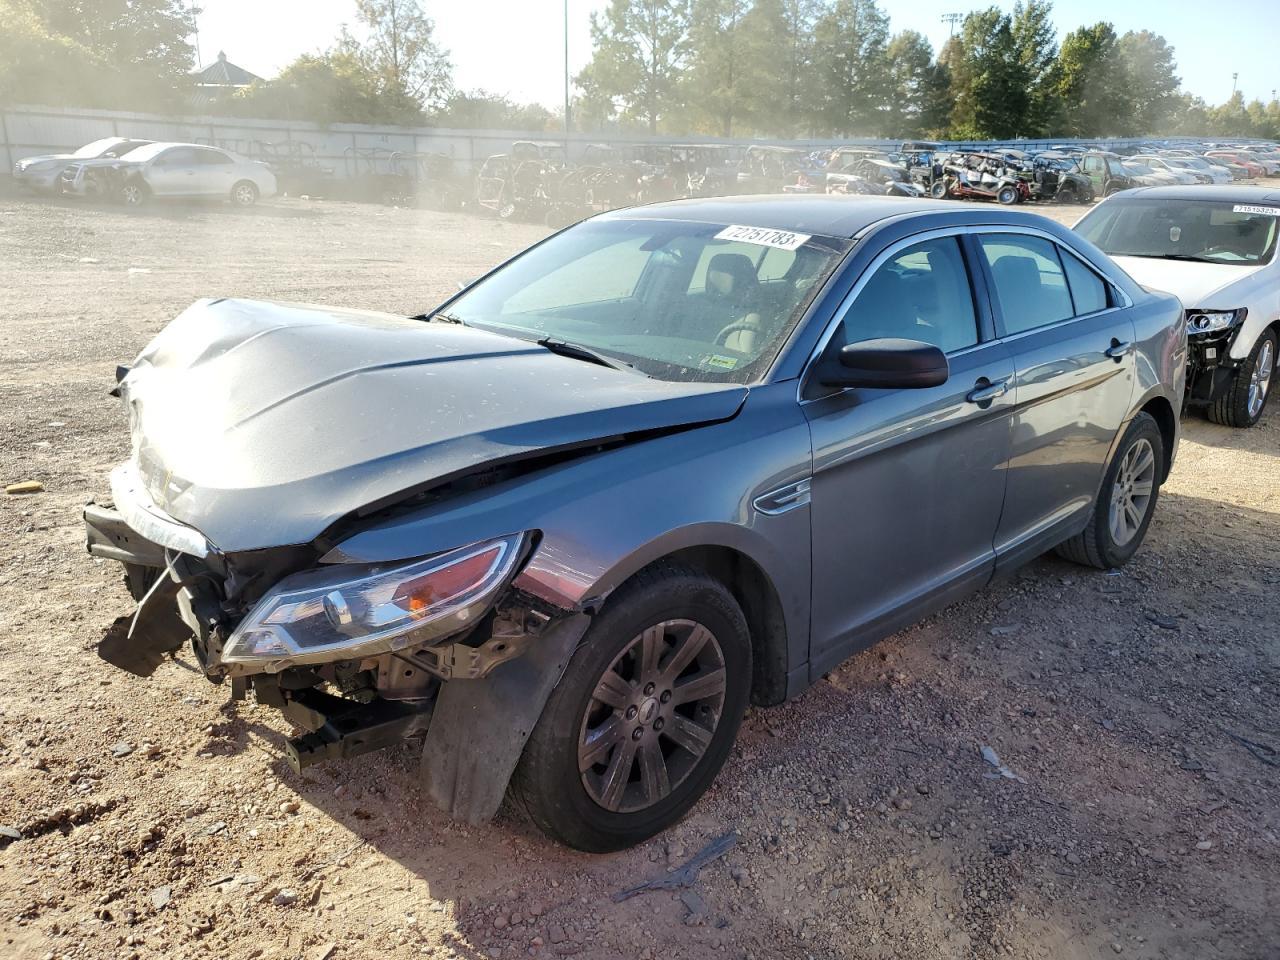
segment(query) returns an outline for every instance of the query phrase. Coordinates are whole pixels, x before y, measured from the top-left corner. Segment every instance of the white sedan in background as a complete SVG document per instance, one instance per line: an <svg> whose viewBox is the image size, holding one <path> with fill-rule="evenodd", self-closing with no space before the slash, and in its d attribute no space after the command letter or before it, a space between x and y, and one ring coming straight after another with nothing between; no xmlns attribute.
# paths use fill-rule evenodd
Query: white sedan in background
<svg viewBox="0 0 1280 960"><path fill-rule="evenodd" d="M13 166L14 183L36 192L54 192L58 190L62 173L68 165L81 161L116 158L153 141L118 137L111 137L94 141L83 146L72 153L31 156L18 160Z"/></svg>
<svg viewBox="0 0 1280 960"><path fill-rule="evenodd" d="M197 144L177 143L153 143L136 149L117 159L87 161L67 166L62 175L63 192L79 195L117 197L128 206L139 206L154 197L223 197L240 206L250 206L263 196L273 196L277 191L276 178L266 165L220 148Z"/></svg>
<svg viewBox="0 0 1280 960"><path fill-rule="evenodd" d="M1099 247L1144 287L1175 294L1185 307L1188 338L1187 404L1204 408L1211 421L1235 427L1251 427L1259 421L1275 381L1277 351L1280 346L1280 263L1276 251L1280 238L1280 190L1265 187L1208 185L1132 189L1107 198L1077 223L1075 230Z"/></svg>

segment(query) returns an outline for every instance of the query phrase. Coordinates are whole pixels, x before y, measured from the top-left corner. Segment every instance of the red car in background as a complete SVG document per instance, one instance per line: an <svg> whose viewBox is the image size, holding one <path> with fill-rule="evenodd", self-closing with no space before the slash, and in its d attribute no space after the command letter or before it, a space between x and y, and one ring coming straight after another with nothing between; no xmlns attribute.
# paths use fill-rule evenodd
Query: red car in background
<svg viewBox="0 0 1280 960"><path fill-rule="evenodd" d="M1267 169L1260 163L1234 151L1220 150L1222 151L1210 151L1205 154L1206 157L1223 159L1244 166L1251 178L1266 177Z"/></svg>

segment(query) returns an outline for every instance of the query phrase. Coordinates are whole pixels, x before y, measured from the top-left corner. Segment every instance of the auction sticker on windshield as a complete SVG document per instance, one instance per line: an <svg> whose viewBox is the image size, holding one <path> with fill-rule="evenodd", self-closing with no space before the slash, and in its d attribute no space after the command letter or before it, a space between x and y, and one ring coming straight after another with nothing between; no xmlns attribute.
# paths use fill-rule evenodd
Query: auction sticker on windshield
<svg viewBox="0 0 1280 960"><path fill-rule="evenodd" d="M811 235L779 230L737 225L730 225L715 235L715 239L744 242L793 251L811 239Z"/></svg>
<svg viewBox="0 0 1280 960"><path fill-rule="evenodd" d="M1276 217L1280 217L1280 207L1276 207L1242 204L1237 204L1233 206L1233 212L1238 213L1255 214Z"/></svg>

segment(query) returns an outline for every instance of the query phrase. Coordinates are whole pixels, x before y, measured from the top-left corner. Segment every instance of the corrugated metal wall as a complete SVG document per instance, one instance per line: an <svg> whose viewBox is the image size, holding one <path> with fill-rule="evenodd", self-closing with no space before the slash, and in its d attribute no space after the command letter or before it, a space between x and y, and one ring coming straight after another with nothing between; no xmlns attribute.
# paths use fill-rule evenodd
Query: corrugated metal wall
<svg viewBox="0 0 1280 960"><path fill-rule="evenodd" d="M310 146L318 160L340 176L352 175L360 165L370 163L368 151L384 157L392 152L442 153L474 166L491 154L506 152L514 140L565 141L563 136L506 130L382 127L352 124L319 125L314 123L224 118L175 118L135 113L41 107L13 107L0 111L0 144L6 173L22 157L55 152L69 152L96 139L113 136L213 144L255 157L261 142L302 141ZM740 139L609 136L598 134L571 134L567 142L570 159L578 158L589 144L605 140L614 146L664 143L725 143L742 146L766 141ZM899 141L860 140L779 140L766 142L809 150L827 148L839 144L898 146ZM1041 141L950 142L947 147L1036 149L1072 141L1045 140ZM1115 139L1107 143L1120 146L1137 141Z"/></svg>

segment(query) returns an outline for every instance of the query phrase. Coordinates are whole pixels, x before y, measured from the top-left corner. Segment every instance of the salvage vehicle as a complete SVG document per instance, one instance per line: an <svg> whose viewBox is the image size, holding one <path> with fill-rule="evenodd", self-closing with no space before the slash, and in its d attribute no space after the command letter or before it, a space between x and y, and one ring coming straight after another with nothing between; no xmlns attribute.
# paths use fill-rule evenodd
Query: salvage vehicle
<svg viewBox="0 0 1280 960"><path fill-rule="evenodd" d="M944 176L933 183L929 194L936 199L977 199L994 200L1003 205L1011 205L1031 199L1030 185L1018 175L1019 171L1010 167L1008 160L998 153L956 153L943 162Z"/></svg>
<svg viewBox="0 0 1280 960"><path fill-rule="evenodd" d="M64 194L113 196L128 206L139 206L154 198L193 197L224 197L238 206L252 206L262 196L273 196L277 190L276 178L267 165L216 147L194 144L158 142L139 147L118 158L81 161L66 167L62 175L61 186Z"/></svg>
<svg viewBox="0 0 1280 960"><path fill-rule="evenodd" d="M1075 229L1106 252L1140 284L1175 294L1184 303L1189 343L1187 403L1204 409L1210 421L1235 427L1252 427L1261 417L1270 394L1280 342L1280 266L1275 255L1280 228L1280 191L1263 187L1215 186L1150 188L1131 191L1103 202L1079 222Z"/></svg>
<svg viewBox="0 0 1280 960"><path fill-rule="evenodd" d="M81 161L118 158L134 149L153 142L148 140L111 137L91 142L68 154L40 155L23 158L14 163L13 176L15 184L35 192L55 193L60 190L63 172L69 164Z"/></svg>
<svg viewBox="0 0 1280 960"><path fill-rule="evenodd" d="M495 214L501 219L508 220L517 218L531 220L543 219L552 205L544 185L549 164L536 156L512 154L493 155L485 159L477 175L474 204Z"/></svg>
<svg viewBox="0 0 1280 960"><path fill-rule="evenodd" d="M801 151L791 148L772 146L753 145L747 147L739 163L736 178L736 190L742 193L777 193L783 190L784 185L795 182L797 174L803 169L805 157Z"/></svg>
<svg viewBox="0 0 1280 960"><path fill-rule="evenodd" d="M1129 167L1127 163L1116 154L1104 151L1087 151L1079 157L1080 170L1090 181L1096 196L1106 197L1119 191L1145 185L1151 185L1150 181L1144 182L1142 178L1147 175Z"/></svg>
<svg viewBox="0 0 1280 960"><path fill-rule="evenodd" d="M1126 161L1130 165L1139 164L1166 177L1171 180L1173 184L1188 185L1199 183L1213 183L1213 178L1209 175L1181 167L1177 159L1170 159L1148 154L1134 155Z"/></svg>
<svg viewBox="0 0 1280 960"><path fill-rule="evenodd" d="M1029 183L1032 199L1063 203L1089 203L1096 198L1091 180L1080 170L1078 161L1069 155L1052 151L1046 151L1036 155L1030 160L1031 178Z"/></svg>
<svg viewBox="0 0 1280 960"><path fill-rule="evenodd" d="M85 508L89 552L121 562L138 608L106 633L98 655L143 675L186 645L209 679L280 709L303 733L287 743L295 768L412 740L420 743L425 793L453 817L476 823L491 817L507 792L549 836L586 851L618 850L677 822L709 787L729 754L745 707L793 698L849 656L1055 546L1067 558L1104 569L1126 563L1141 545L1177 447L1185 369L1186 329L1175 297L1146 292L1080 236L1044 218L906 199L808 195L676 201L603 214L546 238L419 317L236 299L198 300L116 374L134 451L111 475L113 503Z"/></svg>
<svg viewBox="0 0 1280 960"><path fill-rule="evenodd" d="M1246 170L1250 178L1259 178L1267 176L1267 168L1259 161L1249 159L1239 152L1228 150L1214 150L1206 153L1206 158L1223 160L1243 166Z"/></svg>

